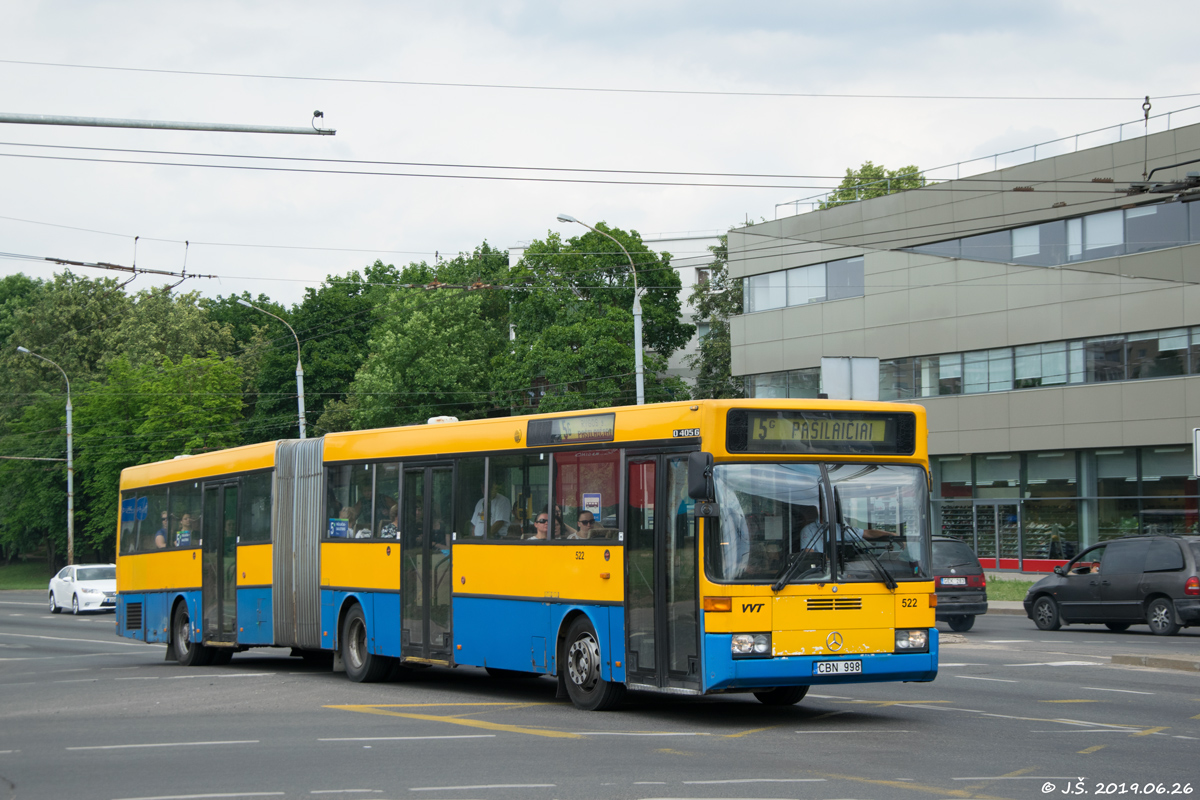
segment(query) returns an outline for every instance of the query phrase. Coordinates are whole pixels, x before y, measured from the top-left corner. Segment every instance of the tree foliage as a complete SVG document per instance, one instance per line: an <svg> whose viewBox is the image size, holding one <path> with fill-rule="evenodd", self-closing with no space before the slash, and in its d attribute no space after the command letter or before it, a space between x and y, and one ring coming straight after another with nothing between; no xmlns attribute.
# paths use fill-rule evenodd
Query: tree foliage
<svg viewBox="0 0 1200 800"><path fill-rule="evenodd" d="M741 280L730 278L727 265L728 249L728 236L721 236L719 244L709 248L713 255L713 260L708 267L706 280L697 281L689 300L695 310L694 319L699 323L708 323L708 332L699 339L697 352L684 360L690 368L696 371L695 397L716 399L744 397L745 393L743 378L732 376L730 318L743 312L743 289Z"/></svg>
<svg viewBox="0 0 1200 800"><path fill-rule="evenodd" d="M848 168L841 184L818 206L823 210L848 203L926 186L927 181L917 166L911 164L893 171L867 160L857 169Z"/></svg>

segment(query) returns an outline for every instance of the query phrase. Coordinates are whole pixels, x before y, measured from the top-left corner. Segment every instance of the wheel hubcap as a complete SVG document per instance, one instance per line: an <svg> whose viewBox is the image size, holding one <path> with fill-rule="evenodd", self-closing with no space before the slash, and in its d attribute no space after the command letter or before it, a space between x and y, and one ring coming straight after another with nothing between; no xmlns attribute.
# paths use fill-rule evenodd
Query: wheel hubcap
<svg viewBox="0 0 1200 800"><path fill-rule="evenodd" d="M1047 624L1052 621L1052 617L1051 610L1048 603L1043 602L1038 604L1038 618L1042 623Z"/></svg>
<svg viewBox="0 0 1200 800"><path fill-rule="evenodd" d="M186 613L180 615L176 635L176 641L179 643L180 651L185 654L189 652L191 648L190 627L190 620Z"/></svg>
<svg viewBox="0 0 1200 800"><path fill-rule="evenodd" d="M567 661L568 673L573 683L586 691L590 691L599 680L599 668L600 654L598 645L592 635L584 633L569 647Z"/></svg>
<svg viewBox="0 0 1200 800"><path fill-rule="evenodd" d="M351 624L349 633L348 652L351 662L355 669L358 669L364 662L366 646L366 640L365 625L360 621L356 619Z"/></svg>
<svg viewBox="0 0 1200 800"><path fill-rule="evenodd" d="M1170 626L1170 616L1165 606L1161 605L1157 605L1152 609L1151 616L1151 625L1160 629Z"/></svg>

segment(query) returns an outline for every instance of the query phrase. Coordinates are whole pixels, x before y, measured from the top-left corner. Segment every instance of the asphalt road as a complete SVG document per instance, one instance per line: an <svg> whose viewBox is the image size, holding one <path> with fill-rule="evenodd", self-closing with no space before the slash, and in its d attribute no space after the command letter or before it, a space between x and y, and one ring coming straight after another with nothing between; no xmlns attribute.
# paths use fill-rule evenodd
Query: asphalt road
<svg viewBox="0 0 1200 800"><path fill-rule="evenodd" d="M1200 650L1200 628L1169 638L1153 637L1144 626L1119 635L1091 626L1044 633L1020 616L981 617L973 631L942 647L941 672L935 683L821 687L792 709L767 709L748 695L684 698L632 693L619 711L586 714L556 699L550 679L500 682L475 669L429 670L404 683L361 685L273 649L239 653L227 667L187 668L163 660L164 647L117 639L112 614L77 618L46 613L40 592L2 592L0 596L0 798L112 800L119 798L429 798L433 800L544 798L1027 798L1073 794L1143 794L1147 782L1200 795L1200 673L1111 665L1112 653L1195 656Z"/></svg>

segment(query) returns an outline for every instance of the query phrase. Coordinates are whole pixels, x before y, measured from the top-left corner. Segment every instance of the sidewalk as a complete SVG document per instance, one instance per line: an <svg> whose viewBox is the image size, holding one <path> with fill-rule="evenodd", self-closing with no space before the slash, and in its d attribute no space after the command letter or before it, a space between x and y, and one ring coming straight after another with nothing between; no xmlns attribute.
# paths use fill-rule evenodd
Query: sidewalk
<svg viewBox="0 0 1200 800"><path fill-rule="evenodd" d="M1002 615L1012 615L1024 617L1027 616L1022 601L995 601L989 600L988 605L988 614L993 615L997 614Z"/></svg>

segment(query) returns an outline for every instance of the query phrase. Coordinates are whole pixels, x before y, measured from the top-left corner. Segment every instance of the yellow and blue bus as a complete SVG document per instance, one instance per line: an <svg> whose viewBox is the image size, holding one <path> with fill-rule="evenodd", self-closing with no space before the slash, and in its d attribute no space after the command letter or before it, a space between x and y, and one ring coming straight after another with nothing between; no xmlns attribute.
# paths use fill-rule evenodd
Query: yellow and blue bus
<svg viewBox="0 0 1200 800"><path fill-rule="evenodd" d="M915 405L815 400L727 400L686 402L461 422L438 417L424 425L331 434L315 439L270 442L125 469L121 479L117 621L120 635L168 645L168 655L187 665L218 664L250 646L290 647L295 655L328 657L354 681L376 681L426 667L482 666L494 675L539 674L557 677L560 690L582 709L603 709L618 702L626 688L685 694L751 692L766 705L794 704L814 685L878 681L931 681L937 673L936 600L931 575L926 411Z"/></svg>

